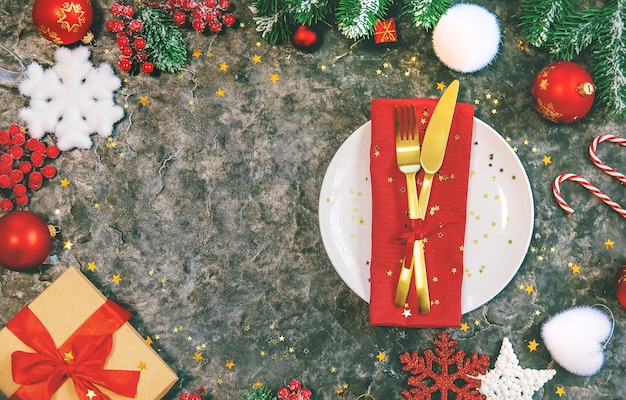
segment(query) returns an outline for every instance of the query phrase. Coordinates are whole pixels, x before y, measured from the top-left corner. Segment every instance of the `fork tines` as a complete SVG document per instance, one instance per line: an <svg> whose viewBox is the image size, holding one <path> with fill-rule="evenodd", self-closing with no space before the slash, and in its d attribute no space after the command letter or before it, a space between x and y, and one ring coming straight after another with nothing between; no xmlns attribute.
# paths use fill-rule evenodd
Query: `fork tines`
<svg viewBox="0 0 626 400"><path fill-rule="evenodd" d="M418 134L417 125L416 107L413 103L412 105L407 105L395 106L396 133L400 138L402 140L414 140Z"/></svg>

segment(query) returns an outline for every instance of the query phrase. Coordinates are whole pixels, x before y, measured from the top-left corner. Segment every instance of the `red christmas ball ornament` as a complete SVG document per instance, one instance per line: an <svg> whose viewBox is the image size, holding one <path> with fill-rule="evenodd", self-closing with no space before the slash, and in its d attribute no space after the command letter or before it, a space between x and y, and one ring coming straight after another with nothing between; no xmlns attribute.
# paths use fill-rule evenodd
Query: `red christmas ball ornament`
<svg viewBox="0 0 626 400"><path fill-rule="evenodd" d="M626 264L623 264L618 271L616 275L615 286L615 290L617 299L621 306L626 309Z"/></svg>
<svg viewBox="0 0 626 400"><path fill-rule="evenodd" d="M592 107L595 96L595 86L589 73L582 66L570 61L559 61L545 66L535 77L531 91L532 96L535 107L542 117L556 123L572 123L584 117Z"/></svg>
<svg viewBox="0 0 626 400"><path fill-rule="evenodd" d="M0 265L8 269L18 271L23 271L31 269L43 263L49 255L52 243L50 230L43 219L30 211L11 211L0 218Z"/></svg>
<svg viewBox="0 0 626 400"><path fill-rule="evenodd" d="M93 9L90 0L35 0L32 9L32 18L35 26L40 34L46 39L54 43L61 45L68 45L81 41L88 44L93 39L93 35L90 31L93 20Z"/></svg>
<svg viewBox="0 0 626 400"><path fill-rule="evenodd" d="M318 33L306 25L300 25L296 30L292 36L291 40L294 47L302 51L313 51L317 49L320 43Z"/></svg>

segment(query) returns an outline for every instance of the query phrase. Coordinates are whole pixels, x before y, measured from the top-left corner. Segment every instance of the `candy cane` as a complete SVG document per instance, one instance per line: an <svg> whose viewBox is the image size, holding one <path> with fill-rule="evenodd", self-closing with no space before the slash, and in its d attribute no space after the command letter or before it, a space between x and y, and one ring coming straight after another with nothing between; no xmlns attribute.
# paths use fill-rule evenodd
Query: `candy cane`
<svg viewBox="0 0 626 400"><path fill-rule="evenodd" d="M604 134L597 137L592 141L589 147L589 152L592 162L603 171L613 177L614 177L624 184L626 184L626 175L625 175L610 167L600 160L597 153L597 148L598 144L602 142L607 141L620 144L622 146L626 146L626 139L620 137L615 135Z"/></svg>
<svg viewBox="0 0 626 400"><path fill-rule="evenodd" d="M600 190L591 184L590 182L576 174L568 173L559 175L555 180L553 184L553 193L556 200L560 207L570 216L574 211L572 207L563 199L560 188L560 184L565 181L570 180L579 183L585 188L616 211L621 215L626 218L626 209L623 208Z"/></svg>

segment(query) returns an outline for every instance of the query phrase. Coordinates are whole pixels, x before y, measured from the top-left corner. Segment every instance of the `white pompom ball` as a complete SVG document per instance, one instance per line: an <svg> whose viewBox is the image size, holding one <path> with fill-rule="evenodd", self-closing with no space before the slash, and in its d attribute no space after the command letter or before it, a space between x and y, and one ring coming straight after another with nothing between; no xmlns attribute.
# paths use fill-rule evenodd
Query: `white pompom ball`
<svg viewBox="0 0 626 400"><path fill-rule="evenodd" d="M486 9L480 6L472 4L459 4L452 7L443 15L433 31L433 44L436 55L448 68L465 73L475 72L487 66L496 56L500 42L500 27L495 16Z"/></svg>

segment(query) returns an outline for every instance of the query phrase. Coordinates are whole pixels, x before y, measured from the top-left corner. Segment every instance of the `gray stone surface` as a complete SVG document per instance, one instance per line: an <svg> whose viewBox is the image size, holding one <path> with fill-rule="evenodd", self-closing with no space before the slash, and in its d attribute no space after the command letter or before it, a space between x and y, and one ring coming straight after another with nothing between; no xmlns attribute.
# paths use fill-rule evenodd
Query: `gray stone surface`
<svg viewBox="0 0 626 400"><path fill-rule="evenodd" d="M474 74L459 74L443 66L434 55L429 33L411 27L407 17L399 19L400 42L381 47L367 41L355 45L331 28L323 32L324 44L316 53L301 53L290 45L270 46L256 34L246 2L234 1L236 17L245 24L215 36L184 31L190 53L188 66L179 74L129 76L116 70L126 80L116 95L117 104L127 104L126 117L115 126L114 147L95 135L93 149L67 151L55 162L60 174L32 196L27 208L63 229L52 245L60 263L25 274L0 269L0 321L2 325L39 294L70 265L79 266L104 294L132 311L132 323L142 335L160 338L152 345L181 378L166 398L174 400L181 391L207 387L210 399L236 399L257 380L274 389L297 377L313 390L315 400L336 399L342 387L348 400L368 391L379 400L398 398L409 374L400 371L399 353L427 349L441 330L370 327L367 304L349 290L336 273L325 252L318 227L318 198L326 167L343 141L369 118L370 100L381 97L438 97L437 82L461 78L460 101L480 100L475 114L511 140L529 176L535 200L534 234L528 255L511 283L489 303L462 317L470 330L449 329L465 352L482 352L496 359L503 337L509 337L524 368L557 368L557 374L533 399L555 399L557 387L565 388L565 399L624 399L626 348L623 341L626 314L616 300L613 287L615 272L626 259L624 219L574 183L562 189L577 212L568 218L553 200L551 183L559 173L574 172L586 177L621 204L626 204L626 193L618 181L600 173L587 157L587 145L598 133L622 134L623 125L596 106L581 123L557 126L542 119L533 108L529 89L537 71L552 60L545 50L519 48L521 1L476 1L497 15L503 30L502 44L495 63ZM605 303L615 315L615 335L606 348L606 364L597 375L585 378L572 375L554 363L541 341L540 328L546 319L567 307ZM53 64L56 46L38 36L30 17L31 1L0 1L0 41L27 63ZM115 63L118 55L113 36L103 31L104 19L109 18L108 1L95 1L97 46L91 48L93 64ZM2 127L18 121L18 110L29 102L15 88L1 87L0 96ZM626 160L621 146L606 144L601 149L604 160L619 168ZM537 351L530 352L527 346L534 339L540 343ZM569 262L582 266L579 274L572 274ZM62 247L67 239L75 243L71 251ZM485 97L488 93L500 101L496 106ZM112 283L112 274L121 274L122 282ZM205 361L193 361L195 352L201 352ZM61 177L71 180L67 188L59 184ZM94 273L86 269L91 261L98 265ZM203 51L199 57L190 56L193 48ZM607 239L616 243L610 250L604 247ZM232 370L224 367L227 360L235 361ZM551 156L551 164L541 162L544 155ZM534 286L530 295L519 287ZM251 60L255 54L263 58L259 64ZM376 358L380 351L387 356L382 362ZM279 81L271 82L270 74L278 74ZM140 105L142 95L150 102Z"/></svg>

